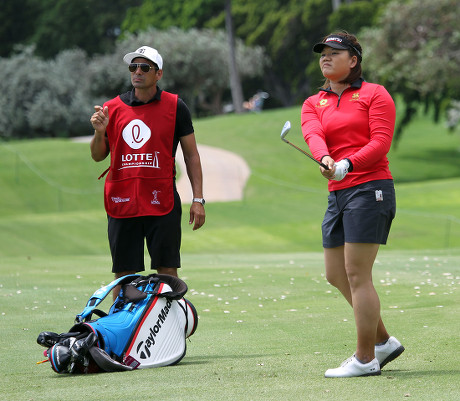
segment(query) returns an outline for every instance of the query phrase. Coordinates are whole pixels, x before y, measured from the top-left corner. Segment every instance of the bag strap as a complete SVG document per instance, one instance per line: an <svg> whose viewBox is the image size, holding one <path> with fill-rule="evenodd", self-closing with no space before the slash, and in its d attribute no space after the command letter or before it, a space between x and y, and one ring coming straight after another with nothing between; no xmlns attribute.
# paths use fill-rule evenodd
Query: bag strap
<svg viewBox="0 0 460 401"><path fill-rule="evenodd" d="M159 278L164 283L168 284L172 291L166 291L158 294L157 293L158 297L163 297L172 300L178 300L182 298L188 290L186 283L182 280L176 277L168 275L162 274L155 274L155 276Z"/></svg>
<svg viewBox="0 0 460 401"><path fill-rule="evenodd" d="M75 322L78 323L82 322L91 315L95 309L117 285L121 285L132 283L135 287L147 281L153 281L155 282L160 281L166 283L172 290L156 294L156 295L172 300L179 300L184 296L188 289L186 283L182 280L173 276L162 274L152 274L145 277L138 274L131 274L118 278L107 285L95 291L88 301L86 306L80 314L76 315Z"/></svg>
<svg viewBox="0 0 460 401"><path fill-rule="evenodd" d="M141 295L140 294L141 292L148 293L156 296L173 300L178 300L182 298L188 290L186 283L182 280L174 276L163 274L151 274L147 276L141 276L132 281L124 286L123 287L123 297L130 301L135 302L146 297ZM168 287L158 286L156 285L164 282ZM153 285L149 288L153 288L155 290L147 290L149 285ZM137 290L138 286L141 290Z"/></svg>
<svg viewBox="0 0 460 401"><path fill-rule="evenodd" d="M125 283L130 282L135 278L141 276L137 274L131 274L119 278L113 281L107 285L96 290L93 295L89 299L85 308L80 314L76 315L75 322L79 323L83 321L87 316L91 315L96 306L100 304L113 289L115 287L118 285L122 285Z"/></svg>

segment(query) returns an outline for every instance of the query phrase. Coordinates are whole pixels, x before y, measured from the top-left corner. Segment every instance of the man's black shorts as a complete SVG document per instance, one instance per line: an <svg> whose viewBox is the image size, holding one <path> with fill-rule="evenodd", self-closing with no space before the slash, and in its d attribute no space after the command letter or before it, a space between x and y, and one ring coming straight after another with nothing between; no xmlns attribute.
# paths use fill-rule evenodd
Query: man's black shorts
<svg viewBox="0 0 460 401"><path fill-rule="evenodd" d="M113 264L112 273L118 273L126 271L145 271L144 258L144 237L146 242L148 251L151 259L151 269L156 269L159 267L180 267L181 225L181 219L182 211L180 197L175 190L175 201L173 209L169 214L162 216L146 216L131 218L114 218L108 215L108 235Z"/></svg>
<svg viewBox="0 0 460 401"><path fill-rule="evenodd" d="M396 212L396 205L394 185L392 180L380 180L369 182L346 189L330 192L328 199L328 206L322 224L323 248L332 248L344 245L345 242L354 243L367 243L386 244L392 221Z"/></svg>

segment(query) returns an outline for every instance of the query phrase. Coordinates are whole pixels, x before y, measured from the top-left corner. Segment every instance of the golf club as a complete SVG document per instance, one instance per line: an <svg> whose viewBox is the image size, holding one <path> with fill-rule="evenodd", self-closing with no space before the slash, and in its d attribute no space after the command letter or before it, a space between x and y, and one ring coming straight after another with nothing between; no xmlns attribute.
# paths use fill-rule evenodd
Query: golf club
<svg viewBox="0 0 460 401"><path fill-rule="evenodd" d="M328 166L322 163L317 160L312 156L300 148L296 146L290 142L286 139L285 138L291 128L291 124L290 121L286 121L281 132L281 138L282 140L301 152L312 160L314 161L322 167L327 170L329 170Z"/></svg>

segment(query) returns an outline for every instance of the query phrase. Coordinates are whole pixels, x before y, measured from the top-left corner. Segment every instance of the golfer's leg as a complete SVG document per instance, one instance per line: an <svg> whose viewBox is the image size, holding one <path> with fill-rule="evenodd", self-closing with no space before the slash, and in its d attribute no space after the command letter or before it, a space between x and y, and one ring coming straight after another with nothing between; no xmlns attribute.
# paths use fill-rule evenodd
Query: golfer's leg
<svg viewBox="0 0 460 401"><path fill-rule="evenodd" d="M325 269L326 273L326 278L330 284L337 288L352 307L352 299L349 281L345 269L344 246L335 248L324 248ZM378 327L377 325L376 343L380 343L385 341L390 337L380 316L379 318Z"/></svg>
<svg viewBox="0 0 460 401"><path fill-rule="evenodd" d="M324 252L325 268L326 278L328 282L339 290L348 302L352 305L351 292L349 283L345 268L344 246L333 248L324 248Z"/></svg>
<svg viewBox="0 0 460 401"><path fill-rule="evenodd" d="M345 267L350 285L352 299L352 303L357 331L357 346L356 357L364 363L368 363L375 357L374 350L376 342L376 335L380 317L380 301L372 281L372 268L379 248L379 244L345 243Z"/></svg>

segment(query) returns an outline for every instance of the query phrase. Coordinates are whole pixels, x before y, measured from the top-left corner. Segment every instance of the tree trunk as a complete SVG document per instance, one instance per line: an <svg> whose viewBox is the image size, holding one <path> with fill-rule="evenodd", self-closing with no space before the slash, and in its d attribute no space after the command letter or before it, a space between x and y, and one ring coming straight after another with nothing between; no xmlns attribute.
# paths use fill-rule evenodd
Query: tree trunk
<svg viewBox="0 0 460 401"><path fill-rule="evenodd" d="M231 11L231 0L225 0L225 19L228 43L229 47L229 65L230 85L234 109L237 114L243 112L243 95L241 82L237 66L236 57L235 38L234 36L233 23Z"/></svg>
<svg viewBox="0 0 460 401"><path fill-rule="evenodd" d="M333 11L335 11L340 7L341 1L342 0L332 0L332 7Z"/></svg>
<svg viewBox="0 0 460 401"><path fill-rule="evenodd" d="M332 0L332 5L333 11L336 11L341 5L343 1L348 4L352 3L353 0Z"/></svg>

